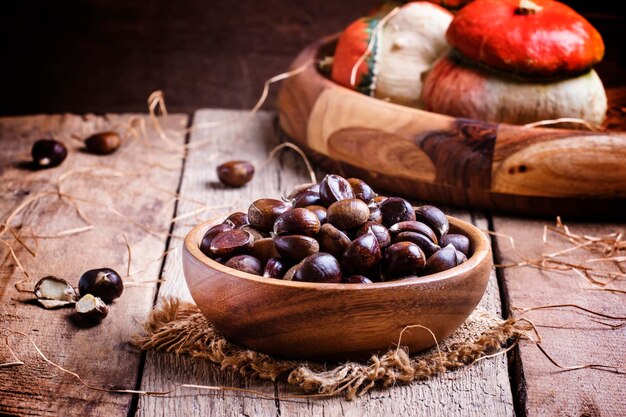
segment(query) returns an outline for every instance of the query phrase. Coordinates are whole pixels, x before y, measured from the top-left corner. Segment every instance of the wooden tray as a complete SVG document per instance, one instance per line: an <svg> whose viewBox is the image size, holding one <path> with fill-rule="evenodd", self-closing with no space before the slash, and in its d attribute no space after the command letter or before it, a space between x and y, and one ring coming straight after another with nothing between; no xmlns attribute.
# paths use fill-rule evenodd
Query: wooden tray
<svg viewBox="0 0 626 417"><path fill-rule="evenodd" d="M325 167L343 175L360 177L377 189L415 199L461 207L531 215L606 218L626 213L626 132L593 132L581 130L546 128L533 128L457 118L394 104L367 96L338 85L320 74L313 64L302 74L284 81L278 99L280 133L288 140L294 142ZM336 35L321 40L302 51L291 66L295 68L317 58L333 54ZM617 93L618 100L625 100Z"/></svg>

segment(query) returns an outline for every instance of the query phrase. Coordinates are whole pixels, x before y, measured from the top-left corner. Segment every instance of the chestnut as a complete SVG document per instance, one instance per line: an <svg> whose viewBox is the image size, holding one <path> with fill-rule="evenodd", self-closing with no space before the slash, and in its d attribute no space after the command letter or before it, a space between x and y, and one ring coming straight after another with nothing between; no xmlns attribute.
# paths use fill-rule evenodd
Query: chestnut
<svg viewBox="0 0 626 417"><path fill-rule="evenodd" d="M253 244L253 236L247 231L240 229L231 229L223 232L214 237L210 245L210 253L216 257L228 257L245 252L252 248Z"/></svg>
<svg viewBox="0 0 626 417"><path fill-rule="evenodd" d="M379 207L375 205L374 206L370 205L369 207L370 213L368 220L369 221L376 223L382 224L382 220L383 220L382 216L382 212L381 212Z"/></svg>
<svg viewBox="0 0 626 417"><path fill-rule="evenodd" d="M373 283L372 280L364 276L360 275L354 275L343 278L341 282L343 283L352 284L360 284Z"/></svg>
<svg viewBox="0 0 626 417"><path fill-rule="evenodd" d="M379 206L382 213L383 223L388 228L399 222L406 221L411 221L415 220L415 214L411 205L407 200L397 197L389 197L382 202Z"/></svg>
<svg viewBox="0 0 626 417"><path fill-rule="evenodd" d="M388 247L384 253L381 268L381 274L384 280L387 280L412 275L418 275L422 273L426 262L425 256L422 250L416 244L409 242L397 242Z"/></svg>
<svg viewBox="0 0 626 417"><path fill-rule="evenodd" d="M435 233L439 239L449 231L449 223L446 215L441 210L436 207L428 205L423 205L415 208L414 207L415 219L424 223L430 227Z"/></svg>
<svg viewBox="0 0 626 417"><path fill-rule="evenodd" d="M86 271L80 278L78 285L80 295L84 296L88 294L98 297L107 304L120 297L123 291L123 281L119 274L115 271L109 268L99 268Z"/></svg>
<svg viewBox="0 0 626 417"><path fill-rule="evenodd" d="M327 210L323 206L315 205L309 205L311 206L306 206L305 208L313 212L318 218L320 222L320 224L322 224L326 223L327 217Z"/></svg>
<svg viewBox="0 0 626 417"><path fill-rule="evenodd" d="M294 234L310 236L316 235L319 231L321 226L320 222L316 214L309 210L304 208L295 208L282 214L276 219L273 230L276 235L285 235Z"/></svg>
<svg viewBox="0 0 626 417"><path fill-rule="evenodd" d="M108 314L109 308L102 299L91 294L86 294L76 303L75 308L77 314L85 320L93 322L98 322L104 319Z"/></svg>
<svg viewBox="0 0 626 417"><path fill-rule="evenodd" d="M293 207L298 208L306 207L306 206L319 204L321 201L319 193L311 191L304 191L304 192L297 194L293 201Z"/></svg>
<svg viewBox="0 0 626 417"><path fill-rule="evenodd" d="M100 155L106 155L114 153L121 145L121 137L115 132L111 131L107 131L94 134L90 136L84 141L87 151L93 154Z"/></svg>
<svg viewBox="0 0 626 417"><path fill-rule="evenodd" d="M464 262L467 261L467 257L461 251L457 250L456 253L456 259L457 265L459 265Z"/></svg>
<svg viewBox="0 0 626 417"><path fill-rule="evenodd" d="M378 206L389 197L386 196L378 195L372 200L372 203L378 205Z"/></svg>
<svg viewBox="0 0 626 417"><path fill-rule="evenodd" d="M357 237L363 235L367 233L372 233L376 238L380 247L384 248L388 247L391 243L391 236L387 228L380 224L369 221L356 229L355 234Z"/></svg>
<svg viewBox="0 0 626 417"><path fill-rule="evenodd" d="M306 257L297 267L293 275L293 281L328 283L340 283L342 278L340 266L336 258L327 253L320 252Z"/></svg>
<svg viewBox="0 0 626 417"><path fill-rule="evenodd" d="M263 277L282 279L286 273L288 269L288 265L282 258L278 257L273 257L268 260L264 268L263 273Z"/></svg>
<svg viewBox="0 0 626 417"><path fill-rule="evenodd" d="M420 247L424 253L427 259L431 257L434 253L441 249L441 248L430 239L423 234L411 231L399 232L394 239L394 243L404 241L411 242L415 244Z"/></svg>
<svg viewBox="0 0 626 417"><path fill-rule="evenodd" d="M356 198L350 184L346 179L338 175L332 174L328 174L324 178L320 183L320 191L319 191L322 204L328 206L335 202L346 199L351 199Z"/></svg>
<svg viewBox="0 0 626 417"><path fill-rule="evenodd" d="M281 215L292 208L287 203L273 199L258 199L251 204L248 210L248 222L254 227L263 232L268 232L272 230L275 220Z"/></svg>
<svg viewBox="0 0 626 417"><path fill-rule="evenodd" d="M327 223L322 225L317 236L321 251L326 252L338 258L340 257L351 242L351 239L346 234L335 227L331 223Z"/></svg>
<svg viewBox="0 0 626 417"><path fill-rule="evenodd" d="M463 253L467 257L469 254L470 246L470 242L468 238L464 235L460 234L446 234L441 237L441 241L440 243L442 247L451 244L455 247L455 249Z"/></svg>
<svg viewBox="0 0 626 417"><path fill-rule="evenodd" d="M250 255L243 254L234 256L228 260L225 264L225 266L244 272L257 275L261 275L263 268L260 260Z"/></svg>
<svg viewBox="0 0 626 417"><path fill-rule="evenodd" d="M242 227L239 229L246 231L252 235L253 241L254 243L258 240L264 239L265 237L262 233L253 227L251 226L247 225Z"/></svg>
<svg viewBox="0 0 626 417"><path fill-rule="evenodd" d="M240 187L246 184L253 178L255 169L251 162L240 160L235 161L229 161L222 164L217 167L217 174L219 181L225 185L232 187Z"/></svg>
<svg viewBox="0 0 626 417"><path fill-rule="evenodd" d="M287 196L285 199L288 201L290 201L296 198L298 194L308 191L310 191L319 194L320 186L319 188L319 183L306 183L308 184L304 184L294 187L292 190Z"/></svg>
<svg viewBox="0 0 626 417"><path fill-rule="evenodd" d="M224 224L229 222L233 224L233 228L240 228L249 225L248 217L247 213L241 212L236 212L231 214L224 220Z"/></svg>
<svg viewBox="0 0 626 417"><path fill-rule="evenodd" d="M76 291L66 280L52 276L45 276L37 282L34 288L34 294L37 298L38 303L42 305L45 308L50 309L62 307L74 304L78 298Z"/></svg>
<svg viewBox="0 0 626 417"><path fill-rule="evenodd" d="M355 196L355 198L362 200L366 203L370 203L376 196L376 194L370 186L361 179L353 178L346 179L350 185Z"/></svg>
<svg viewBox="0 0 626 417"><path fill-rule="evenodd" d="M378 275L378 269L381 258L381 251L377 240L373 233L365 233L354 240L346 249L343 254L341 261L341 268L343 272L349 275L357 274L368 275Z"/></svg>
<svg viewBox="0 0 626 417"><path fill-rule="evenodd" d="M366 203L361 200L352 198L353 199L344 199L336 202L330 205L327 210L327 221L333 225L340 229L349 229L357 227L367 222L370 214L369 208Z"/></svg>
<svg viewBox="0 0 626 417"><path fill-rule="evenodd" d="M261 238L263 239L255 240L250 251L250 254L258 259L263 263L267 262L271 258L278 257L279 255L278 251L277 251L272 238Z"/></svg>
<svg viewBox="0 0 626 417"><path fill-rule="evenodd" d="M211 243L215 237L219 234L228 230L232 230L233 228L232 224L222 223L224 224L217 225L212 227L206 232L201 241L200 245L200 249L202 253L209 257L213 256L210 250Z"/></svg>
<svg viewBox="0 0 626 417"><path fill-rule="evenodd" d="M457 265L457 251L452 245L448 245L438 251L430 257L426 263L425 268L426 274L433 274L447 270L452 268Z"/></svg>
<svg viewBox="0 0 626 417"><path fill-rule="evenodd" d="M63 143L53 139L39 139L33 145L31 151L31 155L35 164L39 168L46 168L55 167L61 164L65 159L67 155L67 148Z"/></svg>
<svg viewBox="0 0 626 417"><path fill-rule="evenodd" d="M438 244L438 240L436 235L434 231L427 225L421 222L417 221L404 221L395 224L389 228L389 232L394 236L402 232L412 232L419 233L431 240L434 244Z"/></svg>
<svg viewBox="0 0 626 417"><path fill-rule="evenodd" d="M319 252L319 243L314 238L301 235L287 235L283 236L274 236L273 238L274 244L280 256L291 260L297 262L315 253Z"/></svg>

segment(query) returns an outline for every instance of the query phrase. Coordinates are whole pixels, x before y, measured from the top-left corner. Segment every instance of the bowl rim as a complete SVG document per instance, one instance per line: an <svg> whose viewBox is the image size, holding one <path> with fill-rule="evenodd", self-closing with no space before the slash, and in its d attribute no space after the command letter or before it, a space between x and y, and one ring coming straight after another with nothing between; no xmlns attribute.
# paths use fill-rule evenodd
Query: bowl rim
<svg viewBox="0 0 626 417"><path fill-rule="evenodd" d="M209 227L220 224L228 216L224 216L217 219L212 219L201 223L192 228L185 237L183 246L184 252L183 256L190 255L193 260L219 272L241 279L256 282L261 284L295 288L340 291L348 291L370 289L379 289L399 287L410 285L423 285L442 282L465 274L482 264L487 257L491 257L491 244L486 234L472 224L452 216L446 216L453 227L461 230L469 239L474 248L473 254L462 264L445 271L421 277L416 276L389 281L360 284L305 282L268 278L230 268L204 255L200 250L200 242Z"/></svg>

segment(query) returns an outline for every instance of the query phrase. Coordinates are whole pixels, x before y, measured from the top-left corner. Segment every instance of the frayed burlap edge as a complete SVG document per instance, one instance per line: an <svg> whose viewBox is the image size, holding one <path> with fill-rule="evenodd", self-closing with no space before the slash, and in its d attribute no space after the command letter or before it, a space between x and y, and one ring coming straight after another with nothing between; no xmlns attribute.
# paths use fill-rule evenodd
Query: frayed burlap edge
<svg viewBox="0 0 626 417"><path fill-rule="evenodd" d="M504 348L507 344L527 335L530 330L528 324L513 319L503 320L493 316L483 310L477 309L457 332L431 350L410 356L405 349L391 349L384 354L372 356L367 363L348 362L327 370L320 364L291 360L275 359L267 355L233 345L217 332L195 305L172 298L162 299L159 308L154 311L144 325L144 333L135 336L133 342L139 349L164 351L208 360L220 365L223 370L229 369L245 375L273 381L280 377L286 377L288 383L310 393L329 395L343 394L350 400L367 392L376 385L388 387L399 382L404 383L426 379L442 373L470 365L485 356L493 354Z"/></svg>

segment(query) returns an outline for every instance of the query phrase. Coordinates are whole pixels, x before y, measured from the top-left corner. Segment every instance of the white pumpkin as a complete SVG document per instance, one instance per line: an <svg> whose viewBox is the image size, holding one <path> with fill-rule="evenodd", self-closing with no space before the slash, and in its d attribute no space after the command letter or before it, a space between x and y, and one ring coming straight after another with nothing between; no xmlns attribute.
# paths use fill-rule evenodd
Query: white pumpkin
<svg viewBox="0 0 626 417"><path fill-rule="evenodd" d="M425 81L423 91L423 99L427 110L452 116L515 124L524 124L542 120L567 117L578 118L597 125L603 122L607 108L607 98L601 81L596 72L592 70L582 75L557 81L535 81L507 76L463 62L452 54L437 62Z"/></svg>

